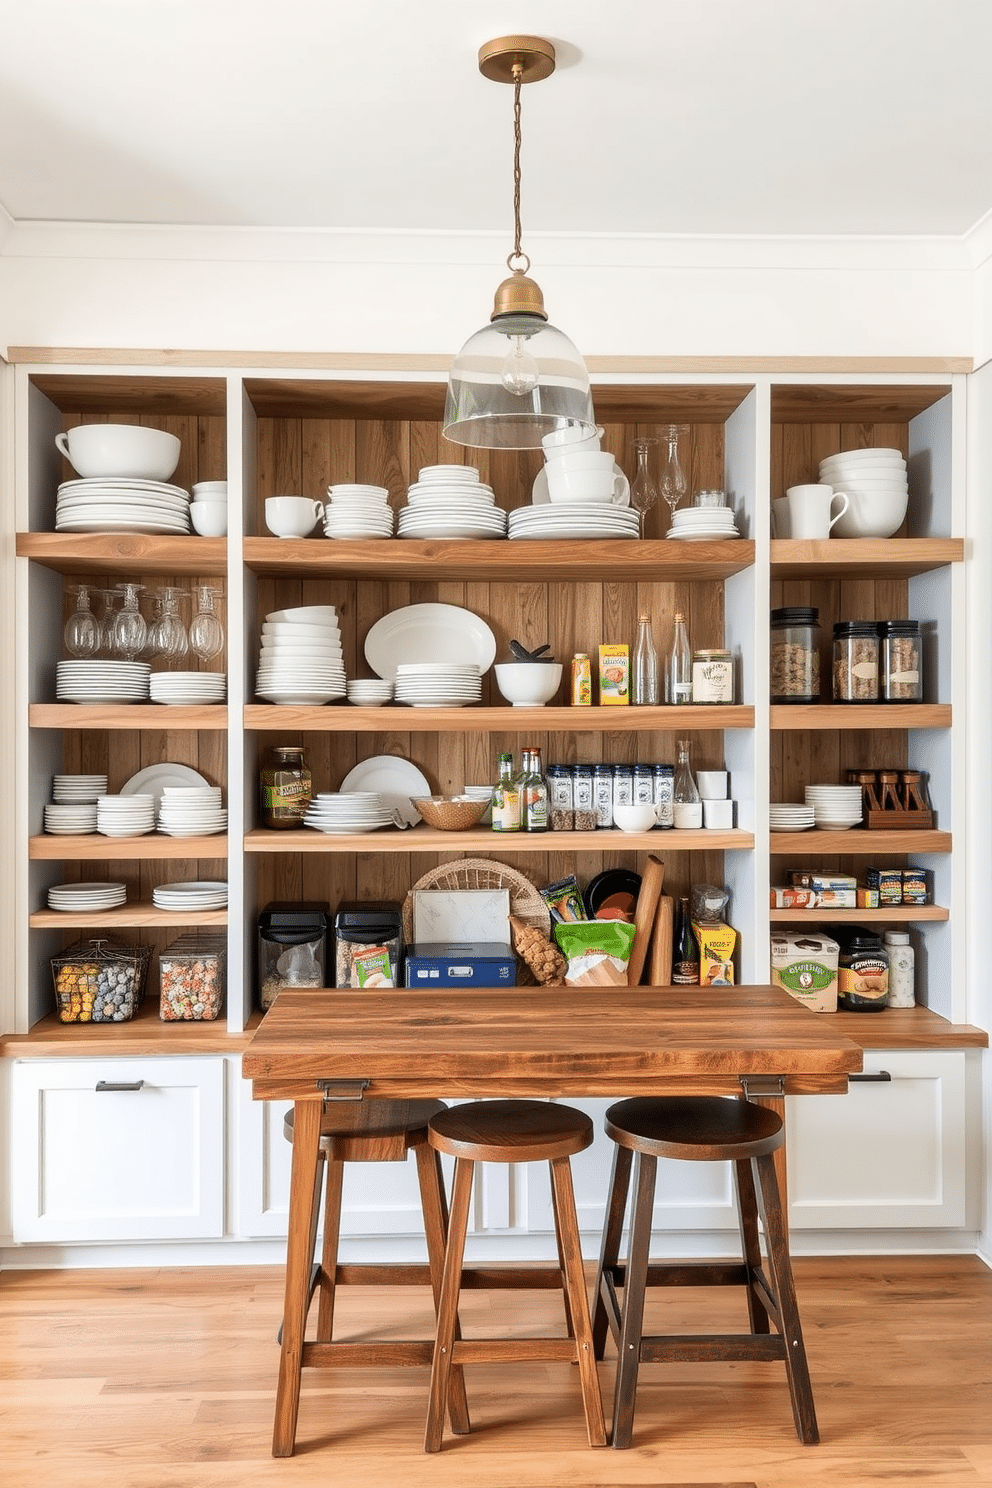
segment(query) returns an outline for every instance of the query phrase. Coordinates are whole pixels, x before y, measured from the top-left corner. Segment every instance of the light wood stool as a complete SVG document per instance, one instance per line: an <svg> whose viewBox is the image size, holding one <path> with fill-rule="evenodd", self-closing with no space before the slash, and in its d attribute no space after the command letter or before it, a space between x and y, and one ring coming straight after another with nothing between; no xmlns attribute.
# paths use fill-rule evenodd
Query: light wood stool
<svg viewBox="0 0 992 1488"><path fill-rule="evenodd" d="M802 1443L815 1444L819 1438L795 1292L780 1193L772 1153L784 1143L784 1126L776 1112L741 1099L702 1097L633 1098L613 1105L606 1113L605 1131L617 1143L597 1282L594 1333L597 1355L601 1358L609 1327L619 1352L615 1390L612 1446L626 1449L631 1443L638 1366L642 1362L686 1362L708 1360L784 1360L797 1432ZM695 1161L730 1161L734 1162L743 1262L650 1262L650 1241L658 1157ZM646 1286L745 1286L751 1331L743 1334L642 1335ZM638 1157L627 1263L618 1260L634 1153ZM769 1277L764 1273L757 1224L759 1213L764 1231Z"/></svg>

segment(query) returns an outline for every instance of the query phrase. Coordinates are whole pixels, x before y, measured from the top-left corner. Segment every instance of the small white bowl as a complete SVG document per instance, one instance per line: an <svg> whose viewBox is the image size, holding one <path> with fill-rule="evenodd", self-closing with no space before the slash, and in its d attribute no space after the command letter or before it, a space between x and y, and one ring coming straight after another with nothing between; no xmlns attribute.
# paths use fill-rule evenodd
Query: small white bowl
<svg viewBox="0 0 992 1488"><path fill-rule="evenodd" d="M561 682L562 667L560 663L537 662L498 663L494 668L498 688L502 696L515 707L542 707L553 698Z"/></svg>
<svg viewBox="0 0 992 1488"><path fill-rule="evenodd" d="M653 829L657 820L655 808L651 803L633 803L629 804L614 804L613 815L615 825L625 832L645 832Z"/></svg>
<svg viewBox="0 0 992 1488"><path fill-rule="evenodd" d="M207 537L218 537L226 535L228 530L228 512L226 502L204 500L191 502L189 510L192 526L198 534Z"/></svg>

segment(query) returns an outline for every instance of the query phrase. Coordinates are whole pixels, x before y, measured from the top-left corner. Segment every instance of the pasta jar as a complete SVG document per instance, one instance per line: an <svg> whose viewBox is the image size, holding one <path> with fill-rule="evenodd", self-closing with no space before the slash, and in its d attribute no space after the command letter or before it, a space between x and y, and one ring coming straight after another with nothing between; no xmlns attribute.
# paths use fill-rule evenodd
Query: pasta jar
<svg viewBox="0 0 992 1488"><path fill-rule="evenodd" d="M270 758L261 773L260 800L263 824L269 828L290 829L301 826L311 801L312 789L311 774L304 749L300 746L276 746L271 751Z"/></svg>
<svg viewBox="0 0 992 1488"><path fill-rule="evenodd" d="M734 699L733 657L730 651L722 649L694 650L692 657L692 703L697 704L732 704Z"/></svg>
<svg viewBox="0 0 992 1488"><path fill-rule="evenodd" d="M889 620L881 623L881 662L882 700L894 702L912 702L923 701L923 685L921 643L919 622L910 620Z"/></svg>
<svg viewBox="0 0 992 1488"><path fill-rule="evenodd" d="M833 626L832 684L834 702L877 702L879 697L879 648L878 627L874 621L840 621Z"/></svg>
<svg viewBox="0 0 992 1488"><path fill-rule="evenodd" d="M819 613L817 608L796 606L774 609L771 613L770 700L772 704L817 703L820 699Z"/></svg>
<svg viewBox="0 0 992 1488"><path fill-rule="evenodd" d="M889 956L880 936L864 932L852 936L848 944L841 952L838 965L838 1010L856 1012L872 1012L885 1010L889 999Z"/></svg>

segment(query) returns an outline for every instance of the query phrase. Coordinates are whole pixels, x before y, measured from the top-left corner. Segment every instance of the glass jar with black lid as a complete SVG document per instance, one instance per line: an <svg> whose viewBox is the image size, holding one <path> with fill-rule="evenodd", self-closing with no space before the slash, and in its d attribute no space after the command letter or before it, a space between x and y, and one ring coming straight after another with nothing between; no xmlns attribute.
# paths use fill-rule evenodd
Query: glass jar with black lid
<svg viewBox="0 0 992 1488"><path fill-rule="evenodd" d="M819 611L815 607L792 606L771 610L770 669L770 700L772 704L819 703L820 694Z"/></svg>
<svg viewBox="0 0 992 1488"><path fill-rule="evenodd" d="M923 700L923 674L920 623L914 620L888 620L880 623L881 652L880 663L882 701L889 702L919 702Z"/></svg>
<svg viewBox="0 0 992 1488"><path fill-rule="evenodd" d="M832 694L834 702L851 703L871 703L879 700L879 644L878 627L875 621L851 620L834 623L833 631L832 676Z"/></svg>

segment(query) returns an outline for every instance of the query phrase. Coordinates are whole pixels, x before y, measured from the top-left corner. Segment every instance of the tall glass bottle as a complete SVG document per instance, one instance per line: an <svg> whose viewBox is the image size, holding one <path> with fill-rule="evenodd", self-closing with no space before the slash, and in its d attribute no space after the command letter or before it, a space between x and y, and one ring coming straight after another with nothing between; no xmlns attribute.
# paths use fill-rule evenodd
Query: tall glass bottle
<svg viewBox="0 0 992 1488"><path fill-rule="evenodd" d="M680 900L676 920L673 941L672 966L672 985L699 985L700 961L698 943L692 928L688 897L683 896Z"/></svg>
<svg viewBox="0 0 992 1488"><path fill-rule="evenodd" d="M678 749L673 785L673 805L674 827L684 829L700 828L702 824L702 803L692 772L690 762L690 740L679 740Z"/></svg>
<svg viewBox="0 0 992 1488"><path fill-rule="evenodd" d="M638 618L638 631L633 656L632 701L634 705L657 705L659 701L658 684L658 658L653 640L650 617L643 614Z"/></svg>
<svg viewBox="0 0 992 1488"><path fill-rule="evenodd" d="M520 795L514 778L513 755L509 752L498 755L498 778L493 790L492 803L492 830L499 832L513 832L521 830Z"/></svg>
<svg viewBox="0 0 992 1488"><path fill-rule="evenodd" d="M692 657L690 643L684 614L678 611L674 618L673 638L668 660L667 675L667 703L677 705L690 704L692 699Z"/></svg>
<svg viewBox="0 0 992 1488"><path fill-rule="evenodd" d="M516 781L520 800L520 825L522 830L529 832L546 832L549 828L549 808L547 784L543 773L540 748L529 747L522 750L523 764Z"/></svg>

